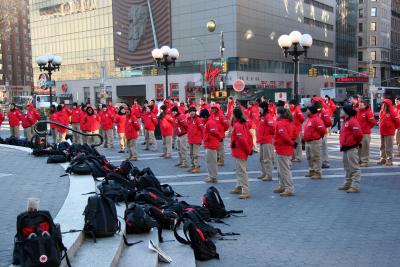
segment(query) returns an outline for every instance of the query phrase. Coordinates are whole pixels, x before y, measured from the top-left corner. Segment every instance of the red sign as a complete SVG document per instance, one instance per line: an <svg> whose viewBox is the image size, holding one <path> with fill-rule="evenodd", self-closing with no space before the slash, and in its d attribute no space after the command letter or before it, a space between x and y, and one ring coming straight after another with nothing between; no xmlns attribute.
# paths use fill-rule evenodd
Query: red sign
<svg viewBox="0 0 400 267"><path fill-rule="evenodd" d="M61 89L63 93L66 93L68 89L68 85L64 83L61 85Z"/></svg>
<svg viewBox="0 0 400 267"><path fill-rule="evenodd" d="M164 97L164 85L162 84L155 84L155 98L158 100L162 100Z"/></svg>
<svg viewBox="0 0 400 267"><path fill-rule="evenodd" d="M245 83L244 81L239 79L240 80L236 80L233 84L233 89L238 92L242 92L243 91L245 87Z"/></svg>
<svg viewBox="0 0 400 267"><path fill-rule="evenodd" d="M343 78L337 78L335 79L336 83L368 83L369 81L369 77L345 77Z"/></svg>
<svg viewBox="0 0 400 267"><path fill-rule="evenodd" d="M208 66L208 67L205 74L205 79L208 84L212 87L215 87L216 81L220 80L218 79L217 79L219 74L221 73L221 69L220 69L217 67L213 69L210 68L212 68L212 64L211 62Z"/></svg>

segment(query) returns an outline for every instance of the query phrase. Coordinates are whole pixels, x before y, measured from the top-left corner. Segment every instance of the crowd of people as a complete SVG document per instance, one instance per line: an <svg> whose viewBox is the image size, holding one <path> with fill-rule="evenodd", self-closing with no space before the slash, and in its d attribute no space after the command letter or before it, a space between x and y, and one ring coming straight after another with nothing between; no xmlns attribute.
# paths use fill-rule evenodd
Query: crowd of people
<svg viewBox="0 0 400 267"><path fill-rule="evenodd" d="M74 130L90 134L102 134L105 148L114 148L114 135L118 135L120 153L129 152L129 160L138 161L137 142L140 132L144 133L144 150L158 151L155 133L157 126L161 131L163 152L161 157L171 159L173 147L178 148L179 160L175 166L181 168L187 168L189 173L200 173L200 147L204 145L206 166L208 173L205 183L218 183L218 166L225 165L225 139L230 138L231 154L235 161L237 180L236 186L231 190L231 194L239 194L239 198L246 199L250 197L247 169L247 158L254 153L259 153L261 175L257 177L263 181L273 181L273 164L277 164L278 186L273 191L283 196L293 196L295 192L291 169L291 164L302 161L302 143L305 142L305 149L309 170L304 176L315 180L323 178L322 169L330 167L328 155L328 137L332 124L332 117L338 112L336 104L327 95L325 98L314 96L306 111L306 117L296 101L273 103L264 97L246 105L229 96L225 112L218 103L209 103L201 99L199 103L185 103L167 99L162 104L159 111L157 103L153 100L144 102L142 106L135 100L132 106L125 104L116 108L111 103L95 109L91 106L74 103L72 109L62 104L50 108L50 120L66 126L70 124ZM376 124L376 120L367 100L353 96L344 105L340 112L340 116L343 120L339 139L340 149L343 153L343 166L345 170L345 182L337 189L352 193L360 192L361 168L370 165L370 152L371 130ZM389 96L384 96L379 117L379 125L381 158L376 164L388 166L393 166L393 155L394 137L399 148L397 156L400 156L400 99L396 97L395 104ZM32 127L40 117L35 108L29 103L23 115L13 104L7 115L9 120L11 135L18 137L20 122L27 138L32 137ZM55 124L50 124L53 143L65 141L68 130ZM96 136L83 136L73 131L73 142L92 144L97 143ZM0 114L0 126L5 117Z"/></svg>

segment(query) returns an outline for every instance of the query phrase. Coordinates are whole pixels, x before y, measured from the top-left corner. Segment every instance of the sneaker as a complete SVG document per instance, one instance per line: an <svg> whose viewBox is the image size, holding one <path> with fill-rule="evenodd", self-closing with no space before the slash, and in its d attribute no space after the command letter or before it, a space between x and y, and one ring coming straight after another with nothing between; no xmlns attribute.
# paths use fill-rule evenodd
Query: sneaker
<svg viewBox="0 0 400 267"><path fill-rule="evenodd" d="M185 169L189 167L186 163L183 163L179 166L177 167L181 168L185 168Z"/></svg>
<svg viewBox="0 0 400 267"><path fill-rule="evenodd" d="M260 180L264 181L272 181L272 177L267 175L268 176L266 176Z"/></svg>
<svg viewBox="0 0 400 267"><path fill-rule="evenodd" d="M359 193L360 191L360 190L353 187L351 187L347 190L345 191L348 193Z"/></svg>
<svg viewBox="0 0 400 267"><path fill-rule="evenodd" d="M239 195L239 199L247 199L251 197L250 193L243 193Z"/></svg>
<svg viewBox="0 0 400 267"><path fill-rule="evenodd" d="M260 176L256 176L258 177L256 178L261 180L267 176L262 174Z"/></svg>
<svg viewBox="0 0 400 267"><path fill-rule="evenodd" d="M126 153L122 150L121 150L117 153Z"/></svg>
<svg viewBox="0 0 400 267"><path fill-rule="evenodd" d="M242 188L239 186L238 186L234 188L229 192L232 194L241 194L242 192Z"/></svg>
<svg viewBox="0 0 400 267"><path fill-rule="evenodd" d="M317 172L313 172L315 173L309 178L311 179L318 180L316 179L321 179L322 177L321 178L321 173Z"/></svg>
<svg viewBox="0 0 400 267"><path fill-rule="evenodd" d="M368 163L362 163L361 162L360 167L368 167Z"/></svg>
<svg viewBox="0 0 400 267"><path fill-rule="evenodd" d="M330 168L330 165L326 163L323 163L322 166L322 168L327 169L325 168Z"/></svg>
<svg viewBox="0 0 400 267"><path fill-rule="evenodd" d="M207 177L204 181L207 183L217 183L217 179L215 178Z"/></svg>
<svg viewBox="0 0 400 267"><path fill-rule="evenodd" d="M273 192L275 193L279 193L279 194L284 192L286 190L284 188L278 187L274 189Z"/></svg>
<svg viewBox="0 0 400 267"><path fill-rule="evenodd" d="M176 164L175 163L175 167L179 167L183 164L180 162Z"/></svg>
<svg viewBox="0 0 400 267"><path fill-rule="evenodd" d="M351 185L349 184L344 184L340 186L339 185L338 190L344 190L345 191L351 188Z"/></svg>
<svg viewBox="0 0 400 267"><path fill-rule="evenodd" d="M303 176L307 177L312 177L314 175L315 171L312 170L310 171Z"/></svg>
<svg viewBox="0 0 400 267"><path fill-rule="evenodd" d="M381 160L377 162L377 165L382 165L386 164L386 160L385 159L381 159Z"/></svg>
<svg viewBox="0 0 400 267"><path fill-rule="evenodd" d="M163 158L168 159L172 158L172 156L171 155L167 155Z"/></svg>
<svg viewBox="0 0 400 267"><path fill-rule="evenodd" d="M389 161L386 161L385 166L393 166L393 162L391 160L387 160Z"/></svg>
<svg viewBox="0 0 400 267"><path fill-rule="evenodd" d="M224 161L221 161L221 160L217 162L218 166L224 166Z"/></svg>
<svg viewBox="0 0 400 267"><path fill-rule="evenodd" d="M200 173L200 168L193 168L191 171L191 173L195 174L196 173Z"/></svg>
<svg viewBox="0 0 400 267"><path fill-rule="evenodd" d="M281 195L279 196L286 197L294 196L294 193L293 192L285 191L279 194Z"/></svg>

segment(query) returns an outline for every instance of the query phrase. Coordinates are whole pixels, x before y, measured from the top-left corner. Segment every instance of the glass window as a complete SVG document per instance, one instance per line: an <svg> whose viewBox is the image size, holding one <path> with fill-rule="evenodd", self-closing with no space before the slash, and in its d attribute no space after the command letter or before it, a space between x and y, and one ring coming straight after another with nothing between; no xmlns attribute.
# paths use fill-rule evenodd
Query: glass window
<svg viewBox="0 0 400 267"><path fill-rule="evenodd" d="M376 61L376 51L371 51L370 55L370 59L374 61Z"/></svg>
<svg viewBox="0 0 400 267"><path fill-rule="evenodd" d="M362 42L363 44L362 37L358 37L358 46L362 46L363 45Z"/></svg>
<svg viewBox="0 0 400 267"><path fill-rule="evenodd" d="M370 45L372 46L376 46L377 45L377 41L376 36L370 36Z"/></svg>
<svg viewBox="0 0 400 267"><path fill-rule="evenodd" d="M363 9L359 9L359 17L362 18L363 16Z"/></svg>
<svg viewBox="0 0 400 267"><path fill-rule="evenodd" d="M363 61L363 52L358 52L358 61Z"/></svg>
<svg viewBox="0 0 400 267"><path fill-rule="evenodd" d="M359 32L363 32L363 24L361 23L359 23L359 27L357 28L359 28Z"/></svg>
<svg viewBox="0 0 400 267"><path fill-rule="evenodd" d="M372 17L376 17L377 15L377 8L376 7L372 7L371 10L371 15Z"/></svg>
<svg viewBox="0 0 400 267"><path fill-rule="evenodd" d="M371 22L370 26L370 30L372 31L376 31L376 22Z"/></svg>

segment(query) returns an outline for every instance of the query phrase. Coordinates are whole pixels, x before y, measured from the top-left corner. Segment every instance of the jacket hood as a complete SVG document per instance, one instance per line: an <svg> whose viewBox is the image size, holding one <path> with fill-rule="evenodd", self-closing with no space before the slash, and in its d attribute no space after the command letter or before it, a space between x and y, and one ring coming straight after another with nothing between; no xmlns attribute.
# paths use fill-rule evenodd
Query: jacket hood
<svg viewBox="0 0 400 267"><path fill-rule="evenodd" d="M388 99L384 99L383 102L389 106L391 106L389 107L393 106L393 104L392 100Z"/></svg>

